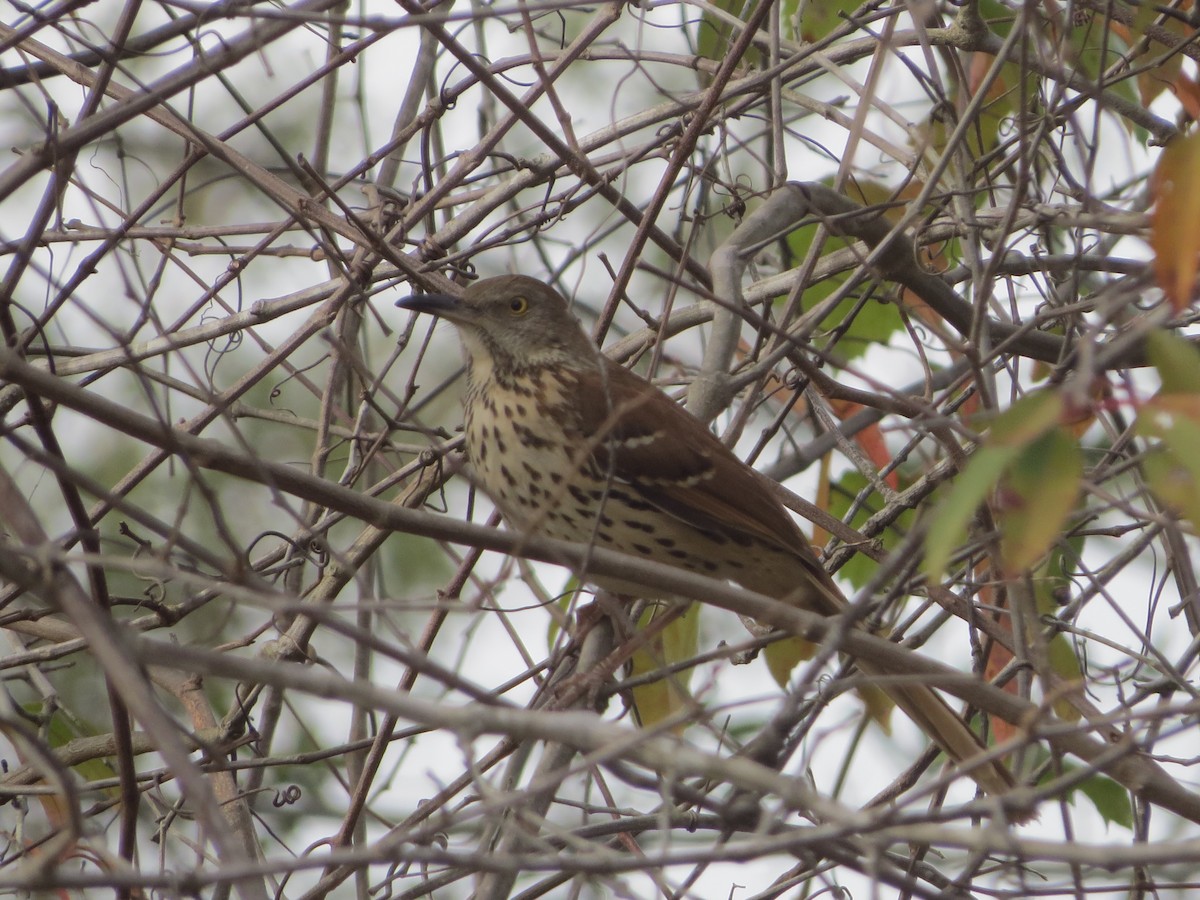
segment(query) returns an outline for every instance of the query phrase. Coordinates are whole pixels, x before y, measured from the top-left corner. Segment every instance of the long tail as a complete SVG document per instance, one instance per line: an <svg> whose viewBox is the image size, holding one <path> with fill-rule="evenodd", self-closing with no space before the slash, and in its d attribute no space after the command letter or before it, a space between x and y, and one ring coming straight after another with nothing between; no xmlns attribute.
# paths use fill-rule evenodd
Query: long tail
<svg viewBox="0 0 1200 900"><path fill-rule="evenodd" d="M963 767L981 788L990 796L1001 796L1015 787L1016 781L1003 761L990 757L989 750L981 739L942 697L927 685L896 682L897 673L870 661L856 658L855 662L862 672L879 682L859 690L869 714L886 729L889 709L889 697L954 762ZM794 605L828 615L835 615L846 609L847 602L830 577L815 561L803 556L797 560L802 570L790 572L789 589L775 593ZM785 686L792 668L801 659L812 655L813 645L797 637L783 639L766 648L767 661L776 680ZM778 581L761 586L778 588ZM776 580L783 573L770 573Z"/></svg>
<svg viewBox="0 0 1200 900"><path fill-rule="evenodd" d="M964 721L939 695L929 688L918 685L885 684L883 688L901 710L913 720L955 762L969 769L969 774L986 793L992 796L1000 796L1015 787L1016 782L1008 768L999 759L987 758L988 749ZM871 674L883 674L871 672L871 667L860 664L860 668Z"/></svg>
<svg viewBox="0 0 1200 900"><path fill-rule="evenodd" d="M858 692L870 716L886 731L890 732L889 714L893 704L899 708L956 763L969 767L970 775L988 795L997 796L1015 787L1015 779L1003 763L995 759L985 759L989 750L955 710L933 690L923 685L894 683L884 669L863 660L857 660L857 665L864 674L880 679L880 684L863 685ZM785 688L792 669L801 660L811 657L815 646L799 638L786 638L769 646L765 653L768 665L777 681Z"/></svg>

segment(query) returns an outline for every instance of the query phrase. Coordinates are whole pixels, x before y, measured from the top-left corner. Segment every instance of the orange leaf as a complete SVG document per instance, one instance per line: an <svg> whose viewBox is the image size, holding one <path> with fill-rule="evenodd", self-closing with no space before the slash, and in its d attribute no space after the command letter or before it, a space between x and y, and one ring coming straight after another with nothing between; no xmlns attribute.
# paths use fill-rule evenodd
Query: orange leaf
<svg viewBox="0 0 1200 900"><path fill-rule="evenodd" d="M1088 388L1088 395L1086 399L1069 392L1064 395L1064 403L1060 422L1074 438L1080 439L1096 419L1098 409L1106 409L1112 407L1112 389L1110 383L1104 377L1095 377Z"/></svg>
<svg viewBox="0 0 1200 900"><path fill-rule="evenodd" d="M854 440L864 452L868 459L881 471L892 464L892 458L887 448L882 431L878 424L873 424L856 433ZM863 408L860 404L847 401L831 400L830 405L838 419L843 421ZM884 478L887 484L894 489L899 489L899 480L897 472L892 468Z"/></svg>
<svg viewBox="0 0 1200 900"><path fill-rule="evenodd" d="M984 676L986 681L992 682L996 677L1013 659L1013 654L1005 646L992 641L989 645L984 665ZM982 585L979 594L979 604L984 608L994 608L998 605L993 586L987 582L991 571L986 562L976 566L975 571ZM1013 737L1016 732L1016 726L996 715L989 715L992 735L997 743L1001 743ZM996 623L1005 631L1012 633L1012 622L1009 614L995 616ZM1017 695L1018 678L1010 678L1001 689L1013 696Z"/></svg>
<svg viewBox="0 0 1200 900"><path fill-rule="evenodd" d="M1178 416L1200 422L1200 394L1163 393L1152 398L1144 404L1143 408L1147 414L1162 413L1172 416Z"/></svg>
<svg viewBox="0 0 1200 900"><path fill-rule="evenodd" d="M1174 84L1176 93L1184 110L1192 120L1200 121L1200 86L1186 75L1181 73L1176 76Z"/></svg>
<svg viewBox="0 0 1200 900"><path fill-rule="evenodd" d="M1155 209L1151 225L1150 243L1155 255L1154 266L1158 283L1176 312L1186 308L1192 301L1200 253L1200 133L1173 140L1163 151L1152 180L1152 193L1155 199Z"/></svg>

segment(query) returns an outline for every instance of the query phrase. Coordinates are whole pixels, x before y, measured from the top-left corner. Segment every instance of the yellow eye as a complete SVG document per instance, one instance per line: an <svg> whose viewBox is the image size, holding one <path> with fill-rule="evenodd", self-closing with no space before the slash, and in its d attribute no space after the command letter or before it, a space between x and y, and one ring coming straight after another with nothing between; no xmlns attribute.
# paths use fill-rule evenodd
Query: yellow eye
<svg viewBox="0 0 1200 900"><path fill-rule="evenodd" d="M529 307L529 301L523 296L515 296L509 302L509 307L511 314L519 316L525 314Z"/></svg>

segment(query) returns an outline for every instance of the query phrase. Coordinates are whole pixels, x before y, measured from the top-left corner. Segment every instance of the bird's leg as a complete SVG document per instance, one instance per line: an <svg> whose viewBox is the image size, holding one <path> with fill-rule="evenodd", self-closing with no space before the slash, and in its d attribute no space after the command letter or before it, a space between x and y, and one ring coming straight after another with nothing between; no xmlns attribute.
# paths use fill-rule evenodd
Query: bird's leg
<svg viewBox="0 0 1200 900"><path fill-rule="evenodd" d="M776 630L773 626L765 625L758 622L751 617L744 615L739 616L743 625L752 636L760 641L772 635ZM757 658L761 651L761 645L757 645L738 652L730 657L733 665L745 665Z"/></svg>
<svg viewBox="0 0 1200 900"><path fill-rule="evenodd" d="M581 642L600 621L608 621L614 645L597 664L566 679L556 686L553 706L569 705L585 692L589 699L588 707L599 710L604 707L603 688L621 668L627 666L638 651L651 646L659 635L686 610L686 606L674 604L644 627L638 627L633 613L637 613L640 606L632 597L599 591L596 602L582 606L576 615L576 640Z"/></svg>
<svg viewBox="0 0 1200 900"><path fill-rule="evenodd" d="M572 643L578 648L602 635L606 640L606 647L593 649L592 659L599 659L599 663L588 667L586 671L574 671L565 677L555 678L550 690L551 695L547 703L548 708L584 707L600 711L604 705L600 697L600 685L614 672L607 664L615 646L624 640L616 635L628 633L630 624L619 599L608 592L600 591L593 602L580 605L575 613L571 629ZM586 694L586 702L579 701ZM602 623L607 627L598 628Z"/></svg>

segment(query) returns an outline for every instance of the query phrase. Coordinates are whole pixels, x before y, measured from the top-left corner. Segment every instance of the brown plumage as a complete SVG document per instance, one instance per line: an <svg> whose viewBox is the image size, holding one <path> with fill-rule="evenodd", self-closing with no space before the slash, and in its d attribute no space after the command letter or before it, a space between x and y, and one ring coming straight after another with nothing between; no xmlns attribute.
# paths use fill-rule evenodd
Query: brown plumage
<svg viewBox="0 0 1200 900"><path fill-rule="evenodd" d="M830 617L841 612L846 602L794 521L755 473L694 418L646 380L607 359L593 345L554 290L532 278L516 275L485 279L466 288L460 297L418 294L397 305L443 317L457 325L469 360L469 386L465 398L467 447L478 481L512 527L570 541L587 542L734 582L746 588ZM884 692L954 760L975 764L986 749L966 724L934 691L920 685L899 685L882 678ZM812 647L794 637L768 647L768 663L782 685L795 662L811 653ZM990 762L972 767L972 777L991 794L1011 788L1013 779L1002 764ZM618 593L639 595L637 584L596 577L597 584ZM879 667L861 659L858 666L869 676L887 676Z"/></svg>

